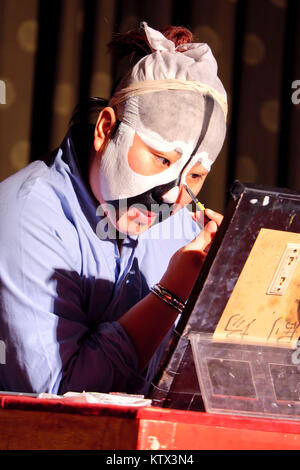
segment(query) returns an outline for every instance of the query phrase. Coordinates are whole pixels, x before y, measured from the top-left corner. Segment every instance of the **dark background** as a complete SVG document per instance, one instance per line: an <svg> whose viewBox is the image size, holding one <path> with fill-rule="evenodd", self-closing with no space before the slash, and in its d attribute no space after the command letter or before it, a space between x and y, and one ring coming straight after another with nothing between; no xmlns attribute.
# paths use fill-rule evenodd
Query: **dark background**
<svg viewBox="0 0 300 470"><path fill-rule="evenodd" d="M201 201L215 210L223 211L228 199L228 190L234 179L269 186L277 186L300 190L300 103L300 93L291 87L297 79L300 87L300 0L85 0L0 0L0 79L6 83L6 104L0 104L0 181L38 157L59 145L67 129L70 116L75 105L89 95L108 98L118 67L106 52L105 44L110 40L114 32L124 32L139 25L140 21L147 21L150 27L159 28L170 24L187 26L193 31L196 41L209 43L219 64L219 75L228 93L229 105L228 134L223 149L206 182L200 197Z"/></svg>

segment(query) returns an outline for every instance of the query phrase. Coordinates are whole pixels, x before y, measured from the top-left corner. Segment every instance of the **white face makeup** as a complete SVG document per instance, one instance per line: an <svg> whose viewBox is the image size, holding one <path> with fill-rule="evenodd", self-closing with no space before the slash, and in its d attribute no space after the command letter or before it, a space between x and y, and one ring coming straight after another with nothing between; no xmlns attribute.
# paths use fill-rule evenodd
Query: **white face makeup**
<svg viewBox="0 0 300 470"><path fill-rule="evenodd" d="M150 191L154 188L161 187L173 182L173 186L166 188L165 193L161 195L161 202L174 203L179 193L178 188L180 182L185 183L186 175L195 164L200 163L209 171L222 146L225 134L225 125L222 111L210 97L203 101L204 110L201 114L203 120L193 126L193 139L191 139L191 132L189 132L189 141L177 140L169 141L150 129L140 129L142 125L137 129L121 121L118 128L104 150L101 159L99 171L99 182L102 196L105 201L115 201L133 198ZM167 168L149 175L139 173L131 168L128 160L128 156L133 144L136 134L145 145L157 152L175 152L180 156L173 162ZM185 128L178 126L178 136L186 134ZM160 119L165 123L169 118L167 113ZM151 120L150 111L147 118ZM137 153L136 158L140 158ZM177 189L172 188L177 185Z"/></svg>
<svg viewBox="0 0 300 470"><path fill-rule="evenodd" d="M144 27L149 44L153 52L137 62L120 83L112 100L117 117L120 122L119 126L102 152L99 170L99 185L101 196L104 202L110 202L114 205L125 201L130 205L144 204L151 213L153 203L171 205L176 203L180 192L180 184L187 183L186 179L190 171L197 163L201 163L204 168L209 171L223 144L226 131L226 93L217 75L217 65L209 47L205 44L186 44L177 51L173 42L168 40L160 33L150 28L144 23ZM128 160L129 153L133 148L135 136L138 136L145 145L158 152L177 152L180 156L166 167L152 173L134 171ZM122 90L131 93L122 99ZM200 88L193 89L193 83L198 84ZM152 89L147 88L150 83Z"/></svg>
<svg viewBox="0 0 300 470"><path fill-rule="evenodd" d="M192 146L184 144L183 142L175 142L162 148L158 148L152 140L150 143L152 148L161 151L169 151L176 150L181 153L181 157L167 169L157 174L146 176L133 171L130 166L128 160L128 154L133 142L135 131L124 123L120 123L119 127L114 136L108 144L102 155L100 164L99 179L102 197L105 201L109 201L121 199L127 199L143 193L153 188L176 180L189 159L192 151ZM146 145L149 145L149 140L138 134Z"/></svg>

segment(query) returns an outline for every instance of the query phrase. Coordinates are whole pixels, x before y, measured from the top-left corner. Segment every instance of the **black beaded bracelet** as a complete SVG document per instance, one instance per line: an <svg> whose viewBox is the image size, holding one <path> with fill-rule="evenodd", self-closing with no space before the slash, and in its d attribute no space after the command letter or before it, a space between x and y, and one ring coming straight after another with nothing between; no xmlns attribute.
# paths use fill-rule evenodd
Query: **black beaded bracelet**
<svg viewBox="0 0 300 470"><path fill-rule="evenodd" d="M180 300L173 294L167 289L160 284L157 284L152 287L150 287L150 291L154 294L159 298L171 306L175 309L180 313L182 313L186 304L187 303Z"/></svg>

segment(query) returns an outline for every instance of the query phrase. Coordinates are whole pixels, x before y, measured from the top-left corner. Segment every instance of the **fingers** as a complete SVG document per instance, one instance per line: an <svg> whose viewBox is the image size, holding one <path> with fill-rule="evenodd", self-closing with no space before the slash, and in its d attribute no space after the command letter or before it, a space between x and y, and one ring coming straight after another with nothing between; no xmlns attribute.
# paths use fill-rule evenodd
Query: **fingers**
<svg viewBox="0 0 300 470"><path fill-rule="evenodd" d="M205 226L204 228L196 238L186 246L188 250L189 249L197 250L206 252L209 245L210 245L213 238L218 228L217 224L213 221L209 221Z"/></svg>
<svg viewBox="0 0 300 470"><path fill-rule="evenodd" d="M214 236L218 229L218 226L216 222L211 220L205 226L203 231L205 242L205 249L209 243L210 244Z"/></svg>
<svg viewBox="0 0 300 470"><path fill-rule="evenodd" d="M218 226L218 228L221 224L223 220L223 215L210 209L205 209L205 211L204 212L200 211L192 212L191 215L194 221L198 222L200 225L204 225L210 220L214 221Z"/></svg>
<svg viewBox="0 0 300 470"><path fill-rule="evenodd" d="M202 251L206 253L208 252L212 241L215 234L218 228L221 224L223 219L223 215L210 209L205 209L204 213L198 211L192 214L193 219L195 220L203 226L204 224L204 227L200 234L189 244L187 245L187 249L190 249Z"/></svg>
<svg viewBox="0 0 300 470"><path fill-rule="evenodd" d="M215 221L210 221L205 225L204 229L207 233L207 235L205 239L206 242L204 248L201 249L207 254L211 246L212 242L213 239L218 228L218 226ZM210 236L210 241L208 241L209 239Z"/></svg>
<svg viewBox="0 0 300 470"><path fill-rule="evenodd" d="M205 213L206 217L207 217L212 221L214 221L219 227L221 224L223 219L223 215L210 209L205 209Z"/></svg>

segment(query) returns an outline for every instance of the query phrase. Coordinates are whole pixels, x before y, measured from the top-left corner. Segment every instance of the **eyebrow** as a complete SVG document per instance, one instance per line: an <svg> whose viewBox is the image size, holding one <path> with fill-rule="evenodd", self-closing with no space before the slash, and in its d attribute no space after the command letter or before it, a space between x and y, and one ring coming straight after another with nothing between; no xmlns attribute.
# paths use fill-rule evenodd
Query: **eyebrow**
<svg viewBox="0 0 300 470"><path fill-rule="evenodd" d="M200 166L202 167L201 172L203 174L207 174L210 172L204 167L203 166L201 162L197 162L189 169L191 170L196 166Z"/></svg>
<svg viewBox="0 0 300 470"><path fill-rule="evenodd" d="M159 153L163 154L167 154L172 152L176 153L179 157L182 156L182 153L175 149L174 150L166 151L156 151Z"/></svg>
<svg viewBox="0 0 300 470"><path fill-rule="evenodd" d="M181 158L182 154L176 150L175 149L170 151L162 151L154 149L150 147L149 147L153 153L158 155L159 156L167 158L171 156L169 155L171 152L175 152L177 155L178 159Z"/></svg>

